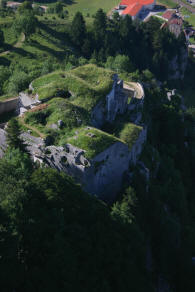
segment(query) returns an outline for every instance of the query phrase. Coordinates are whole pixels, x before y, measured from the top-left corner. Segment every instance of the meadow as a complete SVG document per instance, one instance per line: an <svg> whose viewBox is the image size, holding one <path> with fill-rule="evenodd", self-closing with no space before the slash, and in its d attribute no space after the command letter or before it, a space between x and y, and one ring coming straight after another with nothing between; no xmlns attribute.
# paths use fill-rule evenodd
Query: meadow
<svg viewBox="0 0 195 292"><path fill-rule="evenodd" d="M180 12L184 18L184 20L188 22L188 23L194 27L195 27L195 14L192 13L184 7L183 6L180 10Z"/></svg>
<svg viewBox="0 0 195 292"><path fill-rule="evenodd" d="M118 5L120 1L118 0L90 0L92 1L84 0L73 0L72 3L72 4L66 6L66 11L67 9L69 13L72 17L77 11L80 11L85 16L87 16L89 13L89 16L91 16L96 13L96 11L100 8L102 8L105 12L109 12L112 8Z"/></svg>
<svg viewBox="0 0 195 292"><path fill-rule="evenodd" d="M177 4L171 0L158 0L157 3L157 4L166 6L168 8L176 8Z"/></svg>

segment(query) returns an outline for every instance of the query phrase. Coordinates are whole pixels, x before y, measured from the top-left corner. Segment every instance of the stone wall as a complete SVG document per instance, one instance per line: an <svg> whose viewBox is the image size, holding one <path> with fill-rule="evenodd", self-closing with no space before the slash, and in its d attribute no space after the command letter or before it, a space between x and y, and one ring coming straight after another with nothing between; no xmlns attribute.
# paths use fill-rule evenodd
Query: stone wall
<svg viewBox="0 0 195 292"><path fill-rule="evenodd" d="M12 111L17 109L18 104L18 100L19 100L17 96L16 98L14 98L0 102L0 114L4 114L3 113Z"/></svg>
<svg viewBox="0 0 195 292"><path fill-rule="evenodd" d="M112 123L115 119L118 114L122 114L127 110L128 106L128 97L125 93L124 95L123 86L123 81L119 79L117 74L116 73L113 77L113 86L111 91L106 97L106 103L105 100L99 102L94 108L92 112L91 118L91 122L94 127L101 128L104 123L107 122Z"/></svg>

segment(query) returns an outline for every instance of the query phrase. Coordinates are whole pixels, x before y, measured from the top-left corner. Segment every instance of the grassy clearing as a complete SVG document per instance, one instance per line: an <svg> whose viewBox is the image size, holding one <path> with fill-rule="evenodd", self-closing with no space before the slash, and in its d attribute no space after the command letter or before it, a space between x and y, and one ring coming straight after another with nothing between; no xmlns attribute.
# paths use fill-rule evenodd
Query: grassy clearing
<svg viewBox="0 0 195 292"><path fill-rule="evenodd" d="M36 64L37 67L41 67L44 61L51 57L57 62L63 63L62 62L67 52L71 52L68 36L64 33L65 27L65 23L61 19L57 19L53 20L47 25L40 20L39 27L33 35L22 43L19 44L21 45L17 48L12 47L20 40L20 37L15 34L11 26L11 21L7 26L6 23L0 24L0 29L2 29L4 33L5 42L8 46L3 50L8 50L11 52L9 54L5 55L2 61L6 64L9 64L13 62L25 66L29 67Z"/></svg>
<svg viewBox="0 0 195 292"><path fill-rule="evenodd" d="M73 0L72 3L73 4L67 5L65 9L68 10L70 15L74 15L77 11L83 12L81 13L85 16L87 16L88 13L91 16L96 13L96 11L100 8L102 8L105 12L109 12L112 8L119 4L120 1L118 0L90 0L92 1L85 0L81 0L75 1Z"/></svg>
<svg viewBox="0 0 195 292"><path fill-rule="evenodd" d="M174 2L170 0L160 0L156 2L158 3L157 4L166 6L168 8L176 8L177 4Z"/></svg>
<svg viewBox="0 0 195 292"><path fill-rule="evenodd" d="M35 91L42 87L46 87L48 84L56 82L60 79L63 77L61 76L65 73L62 71L56 71L53 73L51 73L40 77L36 79L32 82L32 87L33 87Z"/></svg>
<svg viewBox="0 0 195 292"><path fill-rule="evenodd" d="M116 142L117 142L121 141L115 137L97 129L89 127L85 127L87 128L82 128L77 130L77 134L73 137L67 139L66 142L71 144L86 151L86 152L85 156L90 159L102 152L110 146Z"/></svg>
<svg viewBox="0 0 195 292"><path fill-rule="evenodd" d="M184 7L183 6L180 10L180 12L183 16L185 21L186 21L191 25L194 27L195 27L195 14L191 13L189 10Z"/></svg>

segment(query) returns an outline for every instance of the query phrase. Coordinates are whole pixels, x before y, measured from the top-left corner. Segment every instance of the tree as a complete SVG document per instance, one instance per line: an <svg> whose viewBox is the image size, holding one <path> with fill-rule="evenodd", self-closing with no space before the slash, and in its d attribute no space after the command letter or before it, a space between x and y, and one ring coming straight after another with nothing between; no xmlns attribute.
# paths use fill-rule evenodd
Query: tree
<svg viewBox="0 0 195 292"><path fill-rule="evenodd" d="M106 34L107 24L107 19L106 15L103 11L102 9L99 9L95 15L94 20L93 27L94 37L95 35L96 46L98 49L102 48Z"/></svg>
<svg viewBox="0 0 195 292"><path fill-rule="evenodd" d="M63 11L63 6L61 2L56 2L55 7L55 12L58 14Z"/></svg>
<svg viewBox="0 0 195 292"><path fill-rule="evenodd" d="M71 25L71 36L72 40L77 46L81 48L84 42L85 36L86 38L86 28L85 21L82 14L83 13L77 12L75 15Z"/></svg>
<svg viewBox="0 0 195 292"><path fill-rule="evenodd" d="M128 56L122 55L117 55L115 58L114 63L114 67L115 69L120 71L122 72L126 71L127 72L132 72L133 70L133 66Z"/></svg>
<svg viewBox="0 0 195 292"><path fill-rule="evenodd" d="M37 25L37 21L36 17L35 17L33 12L30 10L25 9L24 13L20 14L18 14L14 22L13 23L13 28L17 34L24 33L26 37L29 37L33 32L34 34Z"/></svg>
<svg viewBox="0 0 195 292"><path fill-rule="evenodd" d="M121 218L120 219L121 221L125 223L132 223L132 222L134 218L133 212L133 208L135 204L136 198L135 191L130 187L128 188L127 188L124 194L121 202L118 201L113 205L111 213L113 217Z"/></svg>
<svg viewBox="0 0 195 292"><path fill-rule="evenodd" d="M25 1L19 6L18 11L18 13L22 15L23 14L27 11L32 11L33 10L32 5L33 4L29 1Z"/></svg>
<svg viewBox="0 0 195 292"><path fill-rule="evenodd" d="M2 30L0 30L0 45L1 47L4 43L4 35Z"/></svg>
<svg viewBox="0 0 195 292"><path fill-rule="evenodd" d="M5 9L6 7L7 1L5 0L1 0L0 3L0 7L1 9Z"/></svg>
<svg viewBox="0 0 195 292"><path fill-rule="evenodd" d="M9 82L7 88L7 92L10 94L16 94L21 91L25 89L28 86L29 82L29 75L27 73L20 69L16 70L15 70L11 76L10 75Z"/></svg>
<svg viewBox="0 0 195 292"><path fill-rule="evenodd" d="M9 122L7 128L6 127L7 138L7 142L9 147L12 148L16 149L19 148L22 152L24 149L24 145L22 141L21 140L20 135L21 133L19 124L16 118L12 118Z"/></svg>

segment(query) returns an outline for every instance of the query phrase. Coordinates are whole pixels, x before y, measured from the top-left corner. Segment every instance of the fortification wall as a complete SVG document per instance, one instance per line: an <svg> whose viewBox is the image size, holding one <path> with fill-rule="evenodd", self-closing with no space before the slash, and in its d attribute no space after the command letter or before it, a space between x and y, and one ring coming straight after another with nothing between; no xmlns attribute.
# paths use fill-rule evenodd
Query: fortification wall
<svg viewBox="0 0 195 292"><path fill-rule="evenodd" d="M16 109L18 105L19 98L17 97L15 98L14 98L0 102L0 114L2 114L6 112L10 112L11 111L16 110Z"/></svg>

